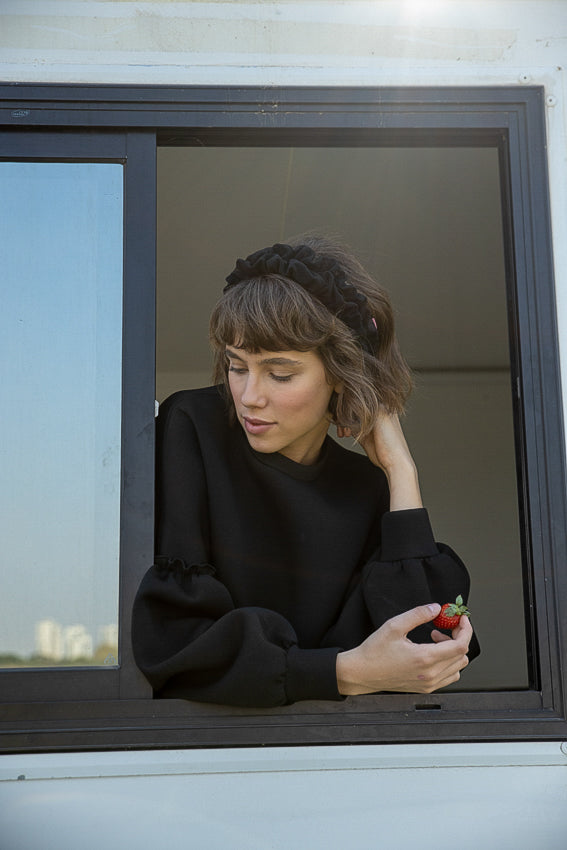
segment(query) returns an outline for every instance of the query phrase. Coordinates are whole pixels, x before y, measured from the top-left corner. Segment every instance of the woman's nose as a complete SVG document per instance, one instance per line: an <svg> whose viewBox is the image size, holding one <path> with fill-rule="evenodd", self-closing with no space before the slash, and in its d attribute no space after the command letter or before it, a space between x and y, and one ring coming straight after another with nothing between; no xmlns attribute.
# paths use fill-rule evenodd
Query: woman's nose
<svg viewBox="0 0 567 850"><path fill-rule="evenodd" d="M246 407L261 407L265 405L265 398L259 378L248 373L245 383L241 398L242 404Z"/></svg>

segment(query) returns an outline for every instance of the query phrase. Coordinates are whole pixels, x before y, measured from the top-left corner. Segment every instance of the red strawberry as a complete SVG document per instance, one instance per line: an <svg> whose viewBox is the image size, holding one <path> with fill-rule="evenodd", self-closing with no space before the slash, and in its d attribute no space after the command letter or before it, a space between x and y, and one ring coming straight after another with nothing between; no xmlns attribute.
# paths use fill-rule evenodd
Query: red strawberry
<svg viewBox="0 0 567 850"><path fill-rule="evenodd" d="M437 628L451 630L458 627L461 615L470 616L470 612L463 602L462 596L458 595L456 599L455 603L447 603L443 605L440 612L433 621L433 625Z"/></svg>

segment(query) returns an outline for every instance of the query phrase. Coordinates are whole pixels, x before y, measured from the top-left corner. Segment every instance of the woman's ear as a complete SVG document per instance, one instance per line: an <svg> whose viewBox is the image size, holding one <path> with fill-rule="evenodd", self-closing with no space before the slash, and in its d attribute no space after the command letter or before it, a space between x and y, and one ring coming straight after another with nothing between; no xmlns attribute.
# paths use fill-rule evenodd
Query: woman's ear
<svg viewBox="0 0 567 850"><path fill-rule="evenodd" d="M344 382L340 382L333 386L333 391L338 395L342 394L344 391Z"/></svg>

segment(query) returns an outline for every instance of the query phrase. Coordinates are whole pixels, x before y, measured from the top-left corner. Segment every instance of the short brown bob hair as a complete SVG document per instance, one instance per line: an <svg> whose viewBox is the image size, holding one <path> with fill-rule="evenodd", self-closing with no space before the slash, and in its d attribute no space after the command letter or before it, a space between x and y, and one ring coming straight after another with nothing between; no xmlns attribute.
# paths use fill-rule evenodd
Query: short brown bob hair
<svg viewBox="0 0 567 850"><path fill-rule="evenodd" d="M402 413L412 386L411 373L399 350L395 335L393 312L389 296L372 278L348 249L341 244L324 236L309 234L290 241L293 246L306 245L318 255L334 259L343 269L349 282L365 295L377 327L379 341L376 357L364 351L351 329L292 279L275 274L268 274L246 280L224 292L213 310L210 321L210 340L214 355L213 381L224 386L230 402L226 346L232 346L255 354L261 351L314 351L321 357L329 384L342 384L342 392L333 394L329 407L330 420L337 425L350 428L357 440L370 432L380 412Z"/></svg>

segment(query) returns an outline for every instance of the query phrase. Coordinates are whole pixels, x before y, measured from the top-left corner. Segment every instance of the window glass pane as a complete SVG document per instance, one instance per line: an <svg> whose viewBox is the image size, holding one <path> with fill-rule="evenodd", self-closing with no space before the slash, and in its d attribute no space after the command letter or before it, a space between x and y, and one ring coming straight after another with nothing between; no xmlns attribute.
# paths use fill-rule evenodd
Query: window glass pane
<svg viewBox="0 0 567 850"><path fill-rule="evenodd" d="M1 162L0 167L1 218L0 225L0 263L3 293L0 326L2 410L0 514L2 518L0 666L117 665L121 402L122 236L123 182L122 165L111 163L57 163Z"/></svg>

